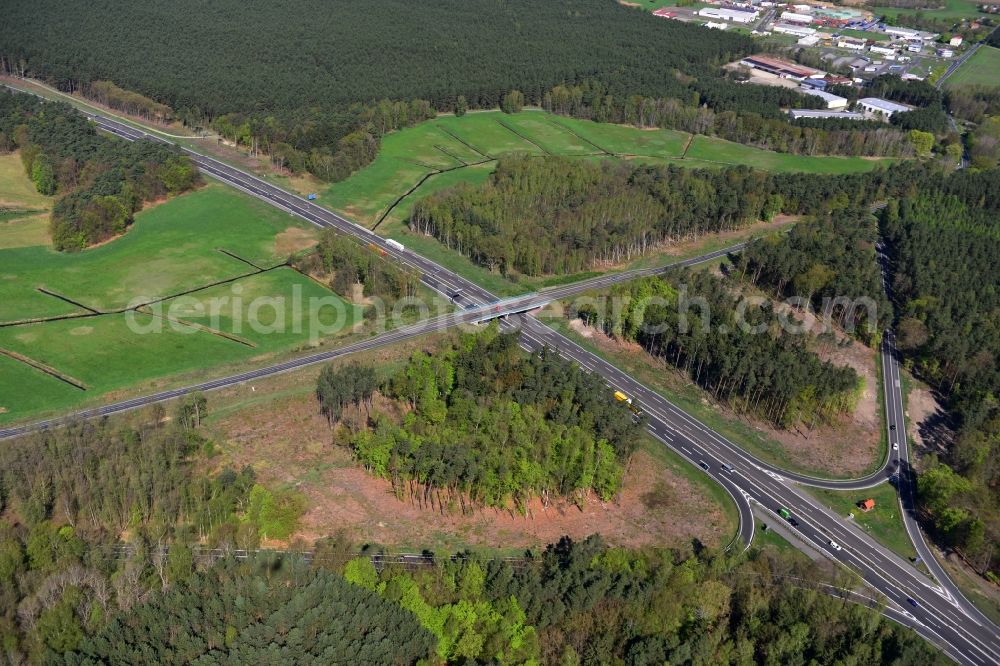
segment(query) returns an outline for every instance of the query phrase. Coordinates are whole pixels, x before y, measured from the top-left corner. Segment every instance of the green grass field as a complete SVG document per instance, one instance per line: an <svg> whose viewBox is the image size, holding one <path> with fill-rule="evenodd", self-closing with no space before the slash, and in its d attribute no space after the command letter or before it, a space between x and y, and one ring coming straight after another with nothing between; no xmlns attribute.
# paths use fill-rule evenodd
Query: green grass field
<svg viewBox="0 0 1000 666"><path fill-rule="evenodd" d="M976 0L939 0L943 8L934 10L925 10L891 7L874 7L869 9L875 14L889 17L910 16L917 14L921 14L930 18L956 20L966 18L973 18L984 15L978 11Z"/></svg>
<svg viewBox="0 0 1000 666"><path fill-rule="evenodd" d="M588 160L626 159L638 163L675 165L694 168L714 168L742 164L779 172L847 173L869 171L882 161L861 158L800 156L767 151L722 140L670 130L649 130L562 117L534 109L511 115L495 111L473 112L461 117L446 115L385 136L377 160L346 180L329 186L319 199L322 204L403 243L423 255L501 295L511 295L531 290L532 284L515 284L476 265L431 239L410 233L405 222L414 202L425 195L462 183L478 185L487 179L500 155L516 153L560 156Z"/></svg>
<svg viewBox="0 0 1000 666"><path fill-rule="evenodd" d="M212 287L193 294L165 301L156 312L175 320L193 323L234 337L253 347L255 354L268 351L277 351L310 343L312 335L323 333L333 336L346 334L361 320L361 308L346 302L320 285L290 268L282 268L246 277L231 283ZM311 332L309 324L316 327Z"/></svg>
<svg viewBox="0 0 1000 666"><path fill-rule="evenodd" d="M895 488L887 482L874 488L858 491L829 491L813 488L808 490L826 506L845 518L850 514L854 515L853 521L860 527L889 549L904 558L915 558L916 553L904 527ZM870 498L875 500L875 506L870 512L864 512L856 507L857 502Z"/></svg>
<svg viewBox="0 0 1000 666"><path fill-rule="evenodd" d="M535 110L526 110L517 114L504 114L498 111L474 112L461 117L444 116L386 135L376 161L345 180L328 187L321 199L323 204L372 227L383 220L403 219L412 199L460 182L480 183L493 167L494 160L502 155L516 153L595 159L625 158L650 163L668 163L703 168L745 163L763 169L785 172L800 171L823 173L865 172L875 167L878 161L859 158L798 156L767 151L730 142L671 130L651 130L566 118Z"/></svg>
<svg viewBox="0 0 1000 666"><path fill-rule="evenodd" d="M975 85L993 87L1000 87L1000 49L984 45L979 48L976 53L965 62L945 81L944 86L950 88Z"/></svg>
<svg viewBox="0 0 1000 666"><path fill-rule="evenodd" d="M38 414L111 400L139 387L154 391L183 376L202 379L218 367L263 362L280 353L303 349L320 342L351 334L361 319L361 308L349 304L318 283L285 266L261 272L256 268L280 265L290 252L308 243L314 232L303 222L223 185L211 184L198 191L172 199L138 215L134 226L123 236L97 248L74 254L57 253L45 246L0 249L0 322L80 314L86 309L37 291L41 286L103 313L93 316L0 326L0 348L26 357L84 385L85 391L10 357L0 355L0 422L11 422ZM115 312L136 300L164 299L139 312Z"/></svg>
<svg viewBox="0 0 1000 666"><path fill-rule="evenodd" d="M0 249L49 244L48 227L48 214L54 198L39 194L26 174L18 152L0 156Z"/></svg>
<svg viewBox="0 0 1000 666"><path fill-rule="evenodd" d="M132 228L122 237L104 245L77 253L59 253L47 247L0 249L0 322L20 321L75 312L81 309L37 290L43 288L99 311L124 308L135 298L160 298L254 271L253 267L220 251L225 250L260 266L271 266L288 258L277 255L276 236L288 227L305 225L287 214L218 184L212 184L196 192L182 196L138 214Z"/></svg>
<svg viewBox="0 0 1000 666"><path fill-rule="evenodd" d="M694 137L685 159L725 164L746 164L764 170L779 172L803 172L837 174L865 172L873 169L885 160L835 156L803 156L771 152L715 138L699 135Z"/></svg>

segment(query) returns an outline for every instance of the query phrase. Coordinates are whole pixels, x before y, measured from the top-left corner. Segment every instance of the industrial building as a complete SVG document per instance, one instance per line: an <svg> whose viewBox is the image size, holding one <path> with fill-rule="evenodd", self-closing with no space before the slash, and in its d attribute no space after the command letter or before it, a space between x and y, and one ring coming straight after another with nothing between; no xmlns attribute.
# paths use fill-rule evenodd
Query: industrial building
<svg viewBox="0 0 1000 666"><path fill-rule="evenodd" d="M698 16L703 18L712 19L716 19L744 24L752 23L758 16L759 12L755 10L744 10L735 8L715 7L705 7L698 11Z"/></svg>
<svg viewBox="0 0 1000 666"><path fill-rule="evenodd" d="M887 47L872 45L869 49L871 52L888 56L894 56L896 53L896 49L891 47Z"/></svg>
<svg viewBox="0 0 1000 666"><path fill-rule="evenodd" d="M741 63L750 67L771 73L781 77L799 80L811 78L823 78L826 73L791 62L765 55L755 55L744 58Z"/></svg>
<svg viewBox="0 0 1000 666"><path fill-rule="evenodd" d="M813 22L814 18L810 15L796 12L783 11L779 17L783 21L794 23L808 24Z"/></svg>
<svg viewBox="0 0 1000 666"><path fill-rule="evenodd" d="M853 50L862 51L866 47L867 41L848 37L844 37L838 40L837 45L839 47Z"/></svg>
<svg viewBox="0 0 1000 666"><path fill-rule="evenodd" d="M869 97L858 100L858 104L865 116L886 121L890 119L892 115L911 111L912 107L879 98L873 98Z"/></svg>
<svg viewBox="0 0 1000 666"><path fill-rule="evenodd" d="M889 35L892 37L903 39L920 39L921 31L903 27L887 26L884 30L885 34Z"/></svg>
<svg viewBox="0 0 1000 666"><path fill-rule="evenodd" d="M800 92L808 95L818 97L824 100L828 109L845 109L848 103L847 99L822 90L806 87L801 87Z"/></svg>
<svg viewBox="0 0 1000 666"><path fill-rule="evenodd" d="M938 34L918 30L909 28L892 26L886 26L883 31L886 34L897 39L922 41L931 41L937 38Z"/></svg>
<svg viewBox="0 0 1000 666"><path fill-rule="evenodd" d="M814 119L812 118L825 119L864 120L864 115L860 113L841 111L835 111L808 109L791 109L788 113L791 120L804 119Z"/></svg>
<svg viewBox="0 0 1000 666"><path fill-rule="evenodd" d="M772 26L772 32L788 34L799 37L807 37L815 35L816 29L804 26L787 23L777 23Z"/></svg>

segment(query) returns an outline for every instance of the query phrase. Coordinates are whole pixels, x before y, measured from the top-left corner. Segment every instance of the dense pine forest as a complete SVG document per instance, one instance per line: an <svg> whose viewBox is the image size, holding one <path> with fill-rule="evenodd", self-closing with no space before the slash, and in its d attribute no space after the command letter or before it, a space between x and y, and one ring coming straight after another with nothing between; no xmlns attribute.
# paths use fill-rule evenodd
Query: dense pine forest
<svg viewBox="0 0 1000 666"><path fill-rule="evenodd" d="M599 312L591 306L575 313L586 321L601 326L608 335L639 343L647 352L675 366L719 400L782 427L810 426L851 410L859 397L860 378L852 368L835 366L821 360L807 348L805 336L779 332L777 314L769 303L741 310L736 306L740 294L726 281L700 271L673 272L667 278L646 278L613 287L610 295L626 303L620 312Z"/></svg>
<svg viewBox="0 0 1000 666"><path fill-rule="evenodd" d="M196 0L183 0L169 5L103 0L85 6L63 0L9 2L0 32L0 50L7 70L51 81L67 91L97 80L108 80L168 105L180 116L215 118L226 113L345 106L385 99L427 99L437 108L452 108L460 94L473 106L497 108L504 94L518 88L530 103L540 102L543 92L558 84L593 77L614 86L613 93L679 96L688 88L674 75L677 69L694 76L714 71L711 67L751 51L749 36L709 32L677 22L668 22L605 0L504 0L443 0L429 4L390 0L374 0L366 3L279 0L254 7L252 13L238 0L223 0L208 7Z"/></svg>
<svg viewBox="0 0 1000 666"><path fill-rule="evenodd" d="M925 177L917 166L903 165L888 170L848 176L820 176L804 174L773 175L741 166L716 170L698 170L675 167L574 161L566 158L513 156L501 159L487 183L479 187L462 185L435 193L415 203L407 222L413 231L429 235L481 265L506 274L540 275L579 272L596 266L623 263L661 245L710 233L737 229L780 213L800 214L851 209L866 205L882 193L912 186L912 177Z"/></svg>
<svg viewBox="0 0 1000 666"><path fill-rule="evenodd" d="M613 397L605 384L551 351L527 356L519 350L517 334L499 334L494 327L481 334L463 337L456 347L446 347L433 354L417 352L400 372L378 388L372 369L353 366L325 369L318 380L317 395L322 410L333 422L340 419L345 409L367 410L361 426L346 427L337 433L337 439L351 448L358 461L372 474L391 480L397 495L441 511L472 510L480 506L523 509L530 498L582 500L591 490L606 501L619 491L624 467L642 434L641 421ZM399 424L386 415L368 412L374 390L404 405L407 416Z"/></svg>
<svg viewBox="0 0 1000 666"><path fill-rule="evenodd" d="M881 227L893 256L894 270L893 287L898 313L898 346L915 374L935 386L956 415L958 434L946 461L950 467L933 462L919 478L920 495L942 541L959 549L979 572L998 572L1000 556L996 546L1000 539L1000 412L996 398L1000 393L1000 292L997 288L997 267L1000 263L1000 170L973 173L961 172L917 195L891 201L881 215Z"/></svg>
<svg viewBox="0 0 1000 666"><path fill-rule="evenodd" d="M514 108L527 104L595 120L684 129L792 153L909 156L913 151L904 133L886 128L807 128L788 123L781 107L817 107L820 100L786 88L742 85L724 76L719 65L752 52L751 38L663 20L607 0L435 2L431 7L391 0L362 3L278 2L247 11L234 0L214 4L211 11L191 0L167 8L106 0L85 8L59 0L14 3L0 29L0 72L43 79L64 91L77 92L115 108L155 120L177 119L196 128L211 125L220 135L256 154L267 154L276 166L339 182L374 159L382 135L445 111L462 113L471 108ZM245 57L250 42L264 61ZM98 17L115 15L115 27ZM145 57L131 58L138 48Z"/></svg>
<svg viewBox="0 0 1000 666"><path fill-rule="evenodd" d="M68 576L61 608L31 630L48 642L36 644L35 658L51 663L324 663L421 664L468 663L580 665L675 663L818 663L826 660L867 666L944 664L946 660L914 635L882 618L877 611L831 597L812 585L829 577L813 565L771 549L734 560L711 552L630 551L606 546L599 537L575 543L568 539L511 562L468 553L415 567L389 566L378 570L366 556L344 560L342 547L330 552L320 541L311 567L298 557L262 555L248 562L190 563L174 566L179 578L150 590L144 600L120 611L109 594L106 620L99 600L91 605L97 618L88 628L72 624L75 579Z"/></svg>
<svg viewBox="0 0 1000 666"><path fill-rule="evenodd" d="M150 141L130 142L98 134L88 120L68 105L42 101L31 95L0 92L0 152L18 150L27 173L40 193L59 196L51 216L50 229L53 245L58 250L79 250L124 232L145 202L191 189L202 181L194 164L174 148Z"/></svg>
<svg viewBox="0 0 1000 666"><path fill-rule="evenodd" d="M813 311L833 322L870 344L877 340L885 326L891 322L892 311L882 288L880 269L875 253L878 231L876 220L866 209L824 215L798 224L786 235L771 237L754 243L736 257L736 270L748 283L765 287L784 297L798 297L806 299ZM862 299L869 299L875 307L877 321L868 321L868 308L854 308L849 304L861 304Z"/></svg>
<svg viewBox="0 0 1000 666"><path fill-rule="evenodd" d="M568 540L509 560L468 553L431 555L420 564L374 566L371 555L383 552L377 545L357 546L341 533L305 546L310 558L266 553L239 563L223 554L229 548L253 549L294 520L294 498L259 486L251 469L219 469L215 445L199 425L212 408L203 396L191 396L170 410L155 407L127 423L110 420L82 423L6 443L0 450L0 638L6 663L425 663L645 664L665 662L776 663L836 659L867 665L940 663L942 658L914 634L884 620L876 611L831 597L814 583L844 584L806 560L772 548L731 557L694 545L679 550L611 548L595 537L576 544ZM552 356L527 358L510 347L514 338L488 335L467 339L446 368L445 355L415 358L392 382L402 394L415 395L416 405L404 427L432 429L419 410L434 403L429 391L451 371L454 385L446 414L454 416L461 392L472 416L499 404L487 396L476 411L472 396L510 395L525 405L545 405L548 424L576 422L610 442L628 446L631 414ZM342 395L345 405L375 388L362 380Z"/></svg>

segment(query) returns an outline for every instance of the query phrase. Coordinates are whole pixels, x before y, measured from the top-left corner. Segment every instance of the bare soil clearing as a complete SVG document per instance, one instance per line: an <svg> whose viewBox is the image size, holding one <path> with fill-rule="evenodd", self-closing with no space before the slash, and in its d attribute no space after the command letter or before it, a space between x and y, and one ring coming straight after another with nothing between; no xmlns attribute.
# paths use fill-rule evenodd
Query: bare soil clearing
<svg viewBox="0 0 1000 666"><path fill-rule="evenodd" d="M631 460L619 498L607 504L589 496L581 508L567 502L543 507L540 501L532 502L523 516L511 511L486 509L470 514L423 508L405 498L397 500L388 481L372 477L354 463L349 450L332 443L333 433L319 412L311 390L316 372L283 379L276 399L250 399L248 405L223 411L210 426L223 452L218 465L252 465L262 483L295 488L306 497L308 509L294 538L310 541L344 528L357 541L378 543L394 548L452 548L467 544L500 548L539 547L564 535L580 538L600 532L609 542L626 546L682 546L696 539L709 546L723 545L731 536L731 527L719 505L689 480L675 473L649 453L640 449ZM375 407L384 411L394 408L387 401L377 401ZM272 393L276 387L260 387L251 392ZM246 388L239 393L245 400L249 392Z"/></svg>
<svg viewBox="0 0 1000 666"><path fill-rule="evenodd" d="M947 414L929 388L923 387L913 387L907 396L907 434L915 450L921 455L933 453L944 456L950 447L954 433L949 426Z"/></svg>

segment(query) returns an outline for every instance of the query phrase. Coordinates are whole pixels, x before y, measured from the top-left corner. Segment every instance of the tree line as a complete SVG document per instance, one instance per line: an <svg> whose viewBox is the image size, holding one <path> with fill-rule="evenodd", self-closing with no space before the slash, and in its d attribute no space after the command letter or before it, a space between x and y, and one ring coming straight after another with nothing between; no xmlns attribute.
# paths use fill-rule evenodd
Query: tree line
<svg viewBox="0 0 1000 666"><path fill-rule="evenodd" d="M614 92L685 96L690 89L674 75L678 70L695 77L716 77L718 64L750 52L753 44L747 36L718 33L705 40L704 30L676 22L667 23L641 12L601 0L534 2L518 0L502 4L448 0L423 9L401 0L379 0L374 7L280 0L249 15L233 0L206 14L197 2L186 0L169 12L156 8L139 9L118 0L102 0L102 7L77 8L57 0L46 0L40 4L16 3L0 32L0 70L7 74L40 78L67 92L95 94L110 102L149 98L186 124L200 127L213 126L229 140L270 156L275 165L336 182L372 160L383 134L433 116L434 112L509 106L504 100L540 105L545 90L563 82L593 77L612 85ZM246 44L252 43L272 54L265 68L245 59ZM116 15L116 24L129 29L109 34L101 15ZM185 48L157 37L172 32L185 35ZM108 95L108 81L136 93ZM244 14L235 24L227 17ZM195 26L186 19L200 16Z"/></svg>
<svg viewBox="0 0 1000 666"><path fill-rule="evenodd" d="M293 264L298 270L326 281L332 290L347 299L355 299L355 286L361 286L363 297L376 297L382 299L389 308L398 300L416 295L420 279L419 275L399 267L386 259L377 248L362 247L353 239L328 229L321 232L318 244L306 254L292 258Z"/></svg>
<svg viewBox="0 0 1000 666"><path fill-rule="evenodd" d="M757 221L770 219L777 213L806 214L824 211L840 211L866 205L885 191L914 186L909 177L923 177L919 166L903 165L866 174L831 176L803 174L771 174L742 166L713 170L607 162L595 163L556 157L508 156L500 159L495 171L481 187L462 184L430 195L414 203L407 222L413 232L429 235L478 264L502 273L536 275L578 272L600 266L626 262L664 244L697 237L702 234L737 229Z"/></svg>
<svg viewBox="0 0 1000 666"><path fill-rule="evenodd" d="M898 310L898 345L912 371L937 389L956 420L957 435L944 460L948 466L931 463L919 479L920 496L942 542L958 549L980 572L996 574L1000 565L1000 493L996 492L1000 484L1000 410L995 399L1000 393L1000 326L996 325L1000 302L995 269L1000 259L1000 171L994 169L977 173L964 170L915 195L892 200L880 216L880 225L893 257L893 290Z"/></svg>
<svg viewBox="0 0 1000 666"><path fill-rule="evenodd" d="M684 270L662 278L651 277L612 287L611 296L625 304L616 312L601 312L592 306L585 306L574 313L589 323L599 325L608 335L640 344L650 354L674 366L718 400L786 429L801 424L809 427L830 420L853 409L860 395L860 379L854 370L822 361L809 349L807 336L791 334L780 329L778 314L770 301L740 310L738 303L740 294L728 283L704 272Z"/></svg>
<svg viewBox="0 0 1000 666"><path fill-rule="evenodd" d="M671 97L645 96L631 92L625 95L615 95L604 82L589 80L580 84L556 86L543 97L542 107L554 113L601 122L612 122L645 127L656 127L715 136L743 144L786 153L813 155L827 154L881 156L910 156L914 154L905 134L885 126L855 125L814 127L789 121L781 111L782 107L819 108L821 100L787 88L738 84L719 78L699 80L688 94Z"/></svg>
<svg viewBox="0 0 1000 666"><path fill-rule="evenodd" d="M367 412L360 425L339 430L336 438L350 447L358 461L373 475L391 480L397 495L436 509L470 511L480 506L524 509L529 499L540 497L544 502L566 497L580 502L589 491L608 501L619 491L624 467L641 433L641 425L624 404L617 402L604 384L549 350L528 357L518 349L517 334L501 334L492 328L482 334L462 337L457 346L443 348L432 354L416 352L405 367L380 385L371 370L351 365L325 369L318 378L317 395L323 413L335 423L346 408L369 408L375 390L410 409L401 423L384 414Z"/></svg>
<svg viewBox="0 0 1000 666"><path fill-rule="evenodd" d="M267 155L274 166L295 173L309 173L323 181L336 182L346 179L350 174L372 162L377 155L382 137L388 132L404 128L434 117L436 113L428 101L416 99L409 102L384 100L369 105L356 103L347 107L328 110L315 107L285 111L277 114L272 111L231 112L210 120L210 125L225 139L248 150L251 155ZM199 118L187 122L201 122Z"/></svg>
<svg viewBox="0 0 1000 666"><path fill-rule="evenodd" d="M123 89L110 81L102 81L98 80L90 83L82 89L81 94L86 97L111 108L131 115L140 117L148 121L163 123L168 122L173 119L173 110L168 106L136 92Z"/></svg>
<svg viewBox="0 0 1000 666"><path fill-rule="evenodd" d="M880 269L875 252L875 245L878 241L878 229L876 221L869 211L856 209L816 217L796 224L787 234L762 239L753 243L735 258L735 269L743 280L769 289L783 297L797 297L805 299L813 311L830 319L868 344L875 344L892 318L892 309L882 289ZM858 307L867 298L875 308L875 320L869 320L870 313L866 307Z"/></svg>
<svg viewBox="0 0 1000 666"><path fill-rule="evenodd" d="M361 547L341 532L317 541L308 561L295 555L261 554L246 561L209 556L201 547L256 549L268 521L261 488L251 470L218 469L213 441L197 426L208 414L209 404L197 394L181 401L167 420L165 408L154 406L131 424L108 420L80 423L8 442L0 451L0 640L9 663L178 663L232 661L242 663L450 663L635 664L713 660L744 663L832 659L861 664L941 664L943 657L911 632L885 620L874 610L833 598L813 582L852 587L852 580L831 577L813 563L769 548L729 557L694 542L676 550L611 548L596 536L577 543L568 539L509 561L487 553L427 558L422 566L375 566L370 556L385 551L375 543ZM455 383L489 391L519 391L560 420L614 430L613 420L626 429L634 426L628 412L608 397L606 387L587 394L547 380L546 360L481 353L483 347L515 343L466 339L465 363L453 366ZM412 372L400 381L431 385Z"/></svg>
<svg viewBox="0 0 1000 666"><path fill-rule="evenodd" d="M95 128L69 105L43 101L31 95L2 92L0 96L0 151L18 150L26 172L39 192L46 195L59 195L50 217L50 234L56 250L80 250L124 232L132 222L134 214L148 201L189 190L201 183L200 175L193 163L175 148L152 141L130 142L97 134Z"/></svg>
<svg viewBox="0 0 1000 666"><path fill-rule="evenodd" d="M319 541L311 565L295 555L262 555L242 563L229 558L217 563L190 561L190 550L172 549L170 568L180 575L164 587L154 586L145 599L126 610L111 608L104 618L100 601L92 603L94 624L83 628L64 622L78 600L75 591L99 584L86 567L68 569L54 586L61 610L40 621L53 637L36 656L46 662L70 664L154 662L168 664L227 661L243 663L363 663L396 664L473 663L566 665L678 663L807 663L826 660L870 666L887 663L903 666L946 663L946 659L910 631L880 617L876 603L869 608L829 596L820 585L850 586L852 581L769 547L735 558L703 548L631 550L607 545L599 536L575 542L565 537L540 551L528 551L516 562L468 552L432 560L417 569L393 565L376 568L367 554L350 560L351 545L340 539Z"/></svg>
<svg viewBox="0 0 1000 666"><path fill-rule="evenodd" d="M603 0L540 3L518 0L500 5L451 1L420 9L399 0L379 0L377 11L345 5L330 7L315 0L292 7L282 0L235 24L212 13L191 27L182 17L204 14L197 6L139 10L119 0L102 0L119 25L131 25L124 39L117 32L109 48L105 23L93 20L93 9L68 7L57 0L12 6L9 25L0 26L0 68L6 73L39 77L66 91L92 95L119 108L158 118L170 114L193 127L213 126L223 137L255 154L267 154L276 166L330 181L340 181L375 158L382 134L432 117L437 110L461 114L471 108L514 110L533 104L584 118L707 133L776 150L804 154L909 155L905 135L886 129L825 129L796 126L783 117L782 106L817 107L821 101L786 88L743 85L724 76L719 64L750 54L755 48L749 37L664 20ZM184 50L149 36L149 27L174 25L187 36ZM274 55L266 67L255 67L244 58L245 44L251 40ZM176 69L199 75L177 77ZM145 58L130 57L140 49Z"/></svg>
<svg viewBox="0 0 1000 666"><path fill-rule="evenodd" d="M0 638L9 663L52 661L56 654L75 649L85 637L99 631L119 612L127 613L192 575L197 565L193 546L256 548L264 538L289 539L303 510L301 498L293 491L269 489L258 483L253 468L215 467L215 445L197 426L208 413L204 396L195 395L182 399L169 416L162 406L153 406L137 426L98 420L83 422L9 441L0 450ZM131 550L120 558L116 548L126 539Z"/></svg>

